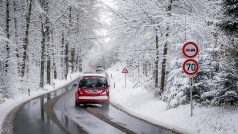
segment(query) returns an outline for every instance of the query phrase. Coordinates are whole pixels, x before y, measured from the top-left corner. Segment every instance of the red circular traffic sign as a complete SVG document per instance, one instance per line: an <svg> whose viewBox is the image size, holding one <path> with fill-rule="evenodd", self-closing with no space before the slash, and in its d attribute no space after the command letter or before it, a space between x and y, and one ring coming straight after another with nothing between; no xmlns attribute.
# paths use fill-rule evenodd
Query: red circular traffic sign
<svg viewBox="0 0 238 134"><path fill-rule="evenodd" d="M184 55L188 58L193 58L198 54L199 48L198 50L198 45L196 43L192 42L186 42L183 46L182 50Z"/></svg>
<svg viewBox="0 0 238 134"><path fill-rule="evenodd" d="M198 71L199 68L198 63L196 60L192 59L187 59L183 64L183 70L187 75L191 76L195 75Z"/></svg>

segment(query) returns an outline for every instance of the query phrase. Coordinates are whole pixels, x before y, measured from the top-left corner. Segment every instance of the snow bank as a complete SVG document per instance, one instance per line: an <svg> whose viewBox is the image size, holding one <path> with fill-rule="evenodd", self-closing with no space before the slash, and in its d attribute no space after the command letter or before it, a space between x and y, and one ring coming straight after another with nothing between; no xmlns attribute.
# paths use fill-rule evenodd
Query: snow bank
<svg viewBox="0 0 238 134"><path fill-rule="evenodd" d="M80 74L80 73L69 74L67 80L54 80L55 86L55 88L52 87L54 86L46 85L44 88L44 90L33 90L32 88L31 96L27 96L29 95L26 93L19 94L19 95L14 98L16 99L9 99L5 100L5 103L1 104L0 105L0 129L2 133L2 124L8 113L16 107L21 104L36 97L53 91L61 88L65 86L70 83L79 78Z"/></svg>
<svg viewBox="0 0 238 134"><path fill-rule="evenodd" d="M233 108L211 107L199 106L197 103L194 107L194 116L190 118L190 105L183 105L173 109L168 109L166 103L162 101L155 99L152 93L147 90L140 88L133 88L133 83L127 79L127 88L125 88L124 83L124 75L120 71L124 68L118 64L107 70L109 77L112 73L112 77L110 80L111 86L110 95L110 99L111 103L123 110L135 116L143 119L150 122L182 133L201 134L238 134L238 108ZM115 82L115 88L113 87Z"/></svg>

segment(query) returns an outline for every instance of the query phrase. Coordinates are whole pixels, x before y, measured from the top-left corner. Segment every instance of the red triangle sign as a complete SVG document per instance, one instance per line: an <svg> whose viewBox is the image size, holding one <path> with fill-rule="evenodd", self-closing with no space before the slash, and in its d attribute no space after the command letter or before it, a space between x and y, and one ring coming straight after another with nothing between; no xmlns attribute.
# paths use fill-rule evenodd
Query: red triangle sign
<svg viewBox="0 0 238 134"><path fill-rule="evenodd" d="M128 71L126 67L122 70L122 73L128 73Z"/></svg>

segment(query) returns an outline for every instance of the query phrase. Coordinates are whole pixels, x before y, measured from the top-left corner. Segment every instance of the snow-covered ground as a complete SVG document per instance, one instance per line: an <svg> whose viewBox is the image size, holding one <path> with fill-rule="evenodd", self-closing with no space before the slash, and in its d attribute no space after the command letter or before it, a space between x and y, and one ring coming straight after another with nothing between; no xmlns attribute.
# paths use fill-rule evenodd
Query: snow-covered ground
<svg viewBox="0 0 238 134"><path fill-rule="evenodd" d="M29 95L25 93L20 94L13 99L9 99L5 100L5 103L1 104L0 105L0 129L1 131L2 124L5 118L9 112L19 105L23 103L36 97L50 92L61 88L70 83L76 79L78 79L80 75L80 73L69 74L67 80L54 80L55 86L55 88L52 87L54 86L46 85L44 89L45 90L39 89L34 89L32 93L31 91L31 96L27 96Z"/></svg>
<svg viewBox="0 0 238 134"><path fill-rule="evenodd" d="M115 105L121 109L128 112L128 113L148 121L158 125L163 126L167 128L175 130L182 133L201 134L238 134L238 108L233 108L211 107L199 106L198 104L194 106L194 116L190 118L190 105L185 105L172 109L168 109L166 103L162 101L158 100L153 97L153 94L144 89L140 88L133 88L133 83L127 79L127 88L125 88L124 83L124 76L121 72L123 68L116 65L108 70L108 75L112 74L112 78L110 80L111 86L110 95L111 93L110 99L111 103ZM115 81L116 88L113 87Z"/></svg>

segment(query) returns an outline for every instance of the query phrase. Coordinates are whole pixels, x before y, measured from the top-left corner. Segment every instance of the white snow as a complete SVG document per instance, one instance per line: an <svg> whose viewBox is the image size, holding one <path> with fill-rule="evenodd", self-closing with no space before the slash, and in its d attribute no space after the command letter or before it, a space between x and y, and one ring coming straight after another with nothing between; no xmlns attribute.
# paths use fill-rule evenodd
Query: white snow
<svg viewBox="0 0 238 134"><path fill-rule="evenodd" d="M2 132L2 124L8 113L16 107L23 103L36 97L50 92L61 88L75 80L79 78L80 77L80 73L75 73L73 74L69 74L67 80L54 80L55 86L55 88L52 87L54 86L46 85L44 88L44 90L39 89L37 90L33 90L33 93L32 91L31 96L27 96L29 95L25 93L20 94L13 99L9 99L5 100L5 103L1 104L0 105L0 128L1 132L0 133Z"/></svg>
<svg viewBox="0 0 238 134"><path fill-rule="evenodd" d="M107 71L110 77L111 73L113 78L110 78L111 87L110 92L110 102L121 109L133 115L148 121L155 124L163 126L167 128L175 130L182 133L201 134L238 134L238 108L211 107L200 106L197 104L195 104L194 109L194 116L190 118L190 105L183 105L173 109L168 109L166 103L154 98L153 94L148 90L140 88L134 88L132 82L127 79L127 88L125 88L124 83L124 75L120 71L124 68L120 65L115 65ZM114 82L116 87L114 89ZM130 70L128 75L130 76Z"/></svg>

